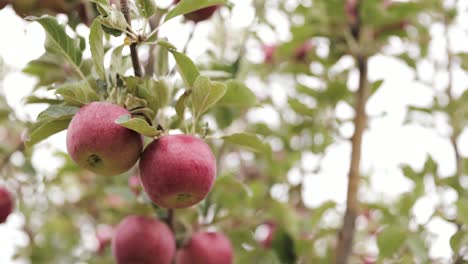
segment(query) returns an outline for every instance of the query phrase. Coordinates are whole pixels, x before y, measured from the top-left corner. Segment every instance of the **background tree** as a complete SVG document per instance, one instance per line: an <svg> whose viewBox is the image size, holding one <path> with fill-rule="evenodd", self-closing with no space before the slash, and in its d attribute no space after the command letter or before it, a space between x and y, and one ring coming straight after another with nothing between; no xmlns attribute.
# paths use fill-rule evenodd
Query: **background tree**
<svg viewBox="0 0 468 264"><path fill-rule="evenodd" d="M251 4L255 14L250 24L238 31L232 30L235 1L209 0L186 0L163 3L148 0L124 1L37 1L13 0L0 3L10 4L18 15L41 25L46 33L45 54L31 61L23 71L37 79L37 85L24 104L38 104L43 110L34 121L18 117L2 96L0 100L1 143L0 150L1 185L13 193L16 200L16 213L25 218L20 228L28 238L26 245L19 247L15 258L37 263L114 263L110 242L119 223L129 215L141 215L166 222L173 232L181 253L177 260L183 263L186 253L198 258L193 248L204 243L192 238L206 236L205 230L215 230L224 234L234 248L234 263L463 263L468 261L466 169L461 143L465 125L464 107L466 86L455 89L457 73L465 75L467 55L454 48L453 35L459 20L466 16L460 3L437 0L404 2L351 0L289 1L254 0ZM212 190L202 202L187 209L167 210L152 203L140 185L137 166L116 177L106 177L81 169L66 153L56 152L59 170L45 175L39 174L31 162L32 157L41 141L67 128L70 121L83 105L97 101L109 101L126 107L133 117L122 115L116 122L145 136L145 145L161 135L182 133L196 135L209 144L216 158L217 176ZM370 100L380 95L384 80L371 78L372 60L382 56L402 62L414 73L414 81L432 90L430 105L407 105L405 124L420 124L447 137L455 157L456 169L453 175L441 175L438 160L428 155L423 167L416 168L403 163L398 170L412 183L406 192L391 200L374 195L372 188L373 172L361 168L366 131L385 115L371 116L368 109ZM346 166L347 174L337 185L347 182L346 204L328 201L312 206L308 202L315 194L307 191L305 184L307 176L324 177L325 162L336 143L349 144L350 163L338 160L335 166ZM456 230L451 239L452 260L435 259L430 253L434 235L428 226L433 219L455 224ZM198 29L209 24L214 28L205 52L200 58L190 58L191 43ZM193 27L185 43L172 43L163 35L176 19ZM421 223L415 211L419 202L434 193L438 202L425 223ZM441 38L445 40L443 57L433 50ZM68 15L67 25L57 22L54 16L60 13ZM78 27L83 24L89 26L89 34L83 34ZM456 194L456 202L447 202L448 193ZM434 37L436 28L443 28L444 36ZM267 112L267 118L257 118L261 111ZM8 67L2 65L1 75L9 72ZM399 138L385 138L381 141L393 141Z"/></svg>

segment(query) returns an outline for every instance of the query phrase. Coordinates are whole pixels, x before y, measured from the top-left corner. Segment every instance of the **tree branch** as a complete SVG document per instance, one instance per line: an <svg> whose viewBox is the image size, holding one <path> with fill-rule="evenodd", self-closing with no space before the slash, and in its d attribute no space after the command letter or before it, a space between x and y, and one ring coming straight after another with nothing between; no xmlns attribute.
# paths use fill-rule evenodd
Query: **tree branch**
<svg viewBox="0 0 468 264"><path fill-rule="evenodd" d="M135 75L138 77L142 77L142 72L138 54L137 45L137 43L131 43L130 48L132 63ZM131 23L130 12L128 6L128 1L126 0L120 0L120 4L121 10L129 26L131 27Z"/></svg>
<svg viewBox="0 0 468 264"><path fill-rule="evenodd" d="M368 58L360 48L356 57L359 73L359 87L356 96L355 104L354 133L352 139L351 161L348 176L348 184L346 210L343 220L343 225L338 235L338 239L336 249L335 264L343 264L348 263L352 251L356 217L357 217L359 204L358 199L358 195L360 180L360 166L363 134L366 128L367 120L367 116L365 110L369 93L369 84L367 79L368 73ZM357 12L357 25L353 25L353 35L359 41L361 32L361 24L359 10L359 1L356 6Z"/></svg>

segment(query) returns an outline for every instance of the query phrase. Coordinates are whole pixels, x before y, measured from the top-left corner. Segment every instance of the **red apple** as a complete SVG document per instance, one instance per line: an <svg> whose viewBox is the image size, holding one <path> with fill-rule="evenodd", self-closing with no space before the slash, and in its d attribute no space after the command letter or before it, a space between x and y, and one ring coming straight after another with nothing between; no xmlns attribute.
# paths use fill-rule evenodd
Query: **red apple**
<svg viewBox="0 0 468 264"><path fill-rule="evenodd" d="M5 222L13 210L14 208L14 203L13 198L9 191L2 187L0 187L0 224Z"/></svg>
<svg viewBox="0 0 468 264"><path fill-rule="evenodd" d="M97 251L99 255L103 254L105 250L111 242L112 238L114 234L114 230L111 226L107 225L102 225L97 228L96 233L96 238L98 241L98 247Z"/></svg>
<svg viewBox="0 0 468 264"><path fill-rule="evenodd" d="M95 173L109 176L121 174L129 170L137 161L143 148L142 136L136 132L121 126L115 123L116 119L123 115L130 114L128 110L118 105L104 102L93 102L82 107L79 111L73 118L68 128L67 137L67 149L71 157L78 165Z"/></svg>
<svg viewBox="0 0 468 264"><path fill-rule="evenodd" d="M137 196L140 194L142 188L141 185L140 179L138 174L133 174L135 175L130 176L128 180L128 185L132 192Z"/></svg>
<svg viewBox="0 0 468 264"><path fill-rule="evenodd" d="M171 135L164 136L152 142L143 152L140 162L140 178L145 191L153 202L158 205L165 208L183 208L191 206L203 200L210 191L216 176L216 160L209 146L202 139L187 135Z"/></svg>
<svg viewBox="0 0 468 264"><path fill-rule="evenodd" d="M193 12L185 14L184 17L187 19L192 21L196 23L209 19L219 7L219 5L213 5L215 6L211 6L197 10ZM175 5L176 4L180 2L182 0L174 0Z"/></svg>
<svg viewBox="0 0 468 264"><path fill-rule="evenodd" d="M314 46L312 42L311 41L307 41L302 44L302 45L298 47L295 51L294 57L297 62L305 62L308 55L313 48Z"/></svg>
<svg viewBox="0 0 468 264"><path fill-rule="evenodd" d="M174 235L166 224L153 218L149 218L144 216L128 216L120 223L116 229L114 237L112 241L112 250L115 263L120 264L170 264L174 258L176 246Z"/></svg>
<svg viewBox="0 0 468 264"><path fill-rule="evenodd" d="M229 264L233 263L233 251L232 246L228 238L220 232L200 232L193 235L185 247L178 251L176 259L176 264Z"/></svg>
<svg viewBox="0 0 468 264"><path fill-rule="evenodd" d="M277 45L264 45L262 48L264 55L264 62L268 64L272 64L274 61L274 55L277 49Z"/></svg>

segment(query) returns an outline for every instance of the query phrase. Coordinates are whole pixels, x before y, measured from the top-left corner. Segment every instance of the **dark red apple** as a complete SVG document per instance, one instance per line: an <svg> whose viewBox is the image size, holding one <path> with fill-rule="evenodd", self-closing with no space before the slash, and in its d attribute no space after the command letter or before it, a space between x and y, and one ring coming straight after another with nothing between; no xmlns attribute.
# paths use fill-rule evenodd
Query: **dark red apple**
<svg viewBox="0 0 468 264"><path fill-rule="evenodd" d="M4 8L5 6L9 4L10 1L8 0L0 0L0 10Z"/></svg>
<svg viewBox="0 0 468 264"><path fill-rule="evenodd" d="M264 45L262 48L264 56L264 62L268 64L272 64L274 61L274 55L277 49L277 45Z"/></svg>
<svg viewBox="0 0 468 264"><path fill-rule="evenodd" d="M121 174L129 170L137 161L141 153L143 146L142 138L140 134L115 123L116 119L123 115L130 114L128 110L118 105L105 102L93 102L82 107L79 111L73 118L68 128L67 137L67 149L71 157L78 165L95 173L108 176Z"/></svg>
<svg viewBox="0 0 468 264"><path fill-rule="evenodd" d="M137 196L141 193L141 188L142 190L140 179L138 174L133 174L135 175L130 176L128 180L128 185L132 192Z"/></svg>
<svg viewBox="0 0 468 264"><path fill-rule="evenodd" d="M193 235L185 247L178 251L176 258L176 264L229 264L233 263L233 251L231 243L227 237L221 233L217 232L200 232Z"/></svg>
<svg viewBox="0 0 468 264"><path fill-rule="evenodd" d="M14 203L13 198L9 191L2 187L0 187L0 224L5 222L13 210L14 208Z"/></svg>
<svg viewBox="0 0 468 264"><path fill-rule="evenodd" d="M196 23L209 19L219 7L219 5L214 5L216 6L211 6L197 10L193 12L185 14L184 17L188 20L190 20ZM182 0L174 0L175 5L176 4L180 2Z"/></svg>
<svg viewBox="0 0 468 264"><path fill-rule="evenodd" d="M140 170L140 180L145 191L153 202L159 206L166 208L183 208L191 206L203 200L210 191L213 185L216 175L216 160L209 146L202 139L187 135L168 135L160 138L152 142L144 151L141 158L139 166Z"/></svg>
<svg viewBox="0 0 468 264"><path fill-rule="evenodd" d="M116 229L114 237L112 241L112 250L115 263L120 264L171 264L175 254L176 246L174 235L166 224L153 218L149 218L144 216L128 216L120 223Z"/></svg>
<svg viewBox="0 0 468 264"><path fill-rule="evenodd" d="M294 57L297 62L305 62L307 58L308 55L313 48L314 46L312 42L311 41L307 41L302 44L295 50Z"/></svg>

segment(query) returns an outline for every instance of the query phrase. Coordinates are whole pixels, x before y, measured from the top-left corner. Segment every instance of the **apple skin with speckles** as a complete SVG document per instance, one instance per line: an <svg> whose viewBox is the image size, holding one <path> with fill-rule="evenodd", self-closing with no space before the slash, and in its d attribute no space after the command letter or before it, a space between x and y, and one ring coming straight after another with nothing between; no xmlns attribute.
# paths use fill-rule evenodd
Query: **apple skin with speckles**
<svg viewBox="0 0 468 264"><path fill-rule="evenodd" d="M176 244L174 236L172 232L166 224L158 220L144 216L140 216L132 215L127 217L120 222L116 229L112 242L112 253L116 264L171 264L175 254Z"/></svg>
<svg viewBox="0 0 468 264"><path fill-rule="evenodd" d="M196 23L206 20L212 17L212 16L216 11L219 7L219 5L213 5L215 6L211 6L197 10L196 11L185 14L184 17L188 20L190 20ZM176 4L180 2L182 0L174 0L175 5Z"/></svg>
<svg viewBox="0 0 468 264"><path fill-rule="evenodd" d="M66 143L68 152L72 159L80 166L97 174L108 176L118 175L127 171L136 163L143 149L143 141L141 135L136 132L121 126L114 121L123 115L130 114L130 112L121 106L105 102L92 102L82 107L73 118L68 127Z"/></svg>
<svg viewBox="0 0 468 264"><path fill-rule="evenodd" d="M14 203L13 198L10 192L3 187L0 187L0 224L4 223L12 212L14 208Z"/></svg>
<svg viewBox="0 0 468 264"><path fill-rule="evenodd" d="M140 170L140 179L144 190L151 200L160 207L167 208L184 208L189 207L203 200L210 191L213 185L216 175L216 160L209 146L202 139L187 135L168 135L160 138L152 142L144 151L140 160L139 166Z"/></svg>
<svg viewBox="0 0 468 264"><path fill-rule="evenodd" d="M176 264L233 264L233 251L231 243L227 237L223 234L218 232L199 232L194 234L185 246L177 252L176 259Z"/></svg>

